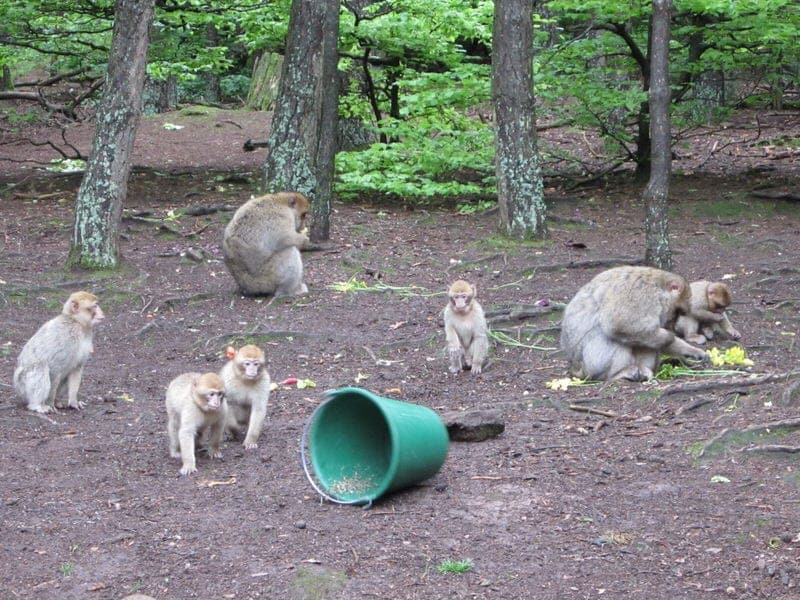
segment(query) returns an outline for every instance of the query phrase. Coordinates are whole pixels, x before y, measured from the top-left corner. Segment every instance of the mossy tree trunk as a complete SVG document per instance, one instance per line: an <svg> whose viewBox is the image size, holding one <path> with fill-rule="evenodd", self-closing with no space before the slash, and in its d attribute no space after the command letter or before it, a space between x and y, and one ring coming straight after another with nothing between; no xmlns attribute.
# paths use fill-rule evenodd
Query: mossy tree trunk
<svg viewBox="0 0 800 600"><path fill-rule="evenodd" d="M309 235L314 242L328 239L338 112L337 42L339 19L339 0L292 0L281 79L268 139L264 175L264 187L267 192L298 191L308 196L312 203L312 217Z"/></svg>
<svg viewBox="0 0 800 600"><path fill-rule="evenodd" d="M73 237L68 264L88 268L115 268L119 262L118 231L123 203L126 197L132 149L141 109L150 24L153 18L154 0L116 0L112 41L102 99L96 115L96 127L92 149L77 196Z"/></svg>
<svg viewBox="0 0 800 600"><path fill-rule="evenodd" d="M544 236L546 211L536 141L532 71L533 45L533 2L529 0L495 0L492 57L492 87L496 126L496 150L495 163L497 182L500 225L505 234L518 238Z"/></svg>
<svg viewBox="0 0 800 600"><path fill-rule="evenodd" d="M643 194L646 211L645 221L646 243L645 262L650 265L667 270L672 269L672 259L669 240L667 204L669 189L671 166L671 143L669 61L670 19L671 0L653 0L651 47L651 66L649 96L650 112L650 131L652 142L652 157L649 181Z"/></svg>
<svg viewBox="0 0 800 600"><path fill-rule="evenodd" d="M263 52L256 57L253 67L253 74L245 105L248 109L268 111L272 109L277 96L283 62L283 58L279 53Z"/></svg>

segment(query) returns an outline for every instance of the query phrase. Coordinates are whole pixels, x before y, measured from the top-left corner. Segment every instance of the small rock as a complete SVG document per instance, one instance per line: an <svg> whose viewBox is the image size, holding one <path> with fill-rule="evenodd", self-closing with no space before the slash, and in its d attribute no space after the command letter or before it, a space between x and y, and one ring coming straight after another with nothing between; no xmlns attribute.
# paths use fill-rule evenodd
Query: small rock
<svg viewBox="0 0 800 600"><path fill-rule="evenodd" d="M781 541L785 543L792 543L794 539L794 536L790 534L786 533L785 533L780 536Z"/></svg>
<svg viewBox="0 0 800 600"><path fill-rule="evenodd" d="M769 576L772 577L775 575L775 568L773 565L769 565L768 567L767 565L766 571Z"/></svg>
<svg viewBox="0 0 800 600"><path fill-rule="evenodd" d="M294 527L301 530L306 529L307 525L304 521L298 521L294 523Z"/></svg>
<svg viewBox="0 0 800 600"><path fill-rule="evenodd" d="M472 442L480 442L498 436L504 431L505 427L499 410L490 410L475 409L477 410L457 411L446 413L442 417L447 429L451 441Z"/></svg>
<svg viewBox="0 0 800 600"><path fill-rule="evenodd" d="M736 592L735 588L732 586L728 586L726 589L726 594L730 595L734 595Z"/></svg>
<svg viewBox="0 0 800 600"><path fill-rule="evenodd" d="M781 569L780 573L781 581L784 585L788 586L790 582L790 579L789 574L785 569Z"/></svg>
<svg viewBox="0 0 800 600"><path fill-rule="evenodd" d="M441 484L441 483L434 486L434 490L440 493L444 492L447 488L447 484Z"/></svg>
<svg viewBox="0 0 800 600"><path fill-rule="evenodd" d="M766 567L766 561L763 557L758 559L757 564L757 569L761 571L763 571Z"/></svg>
<svg viewBox="0 0 800 600"><path fill-rule="evenodd" d="M203 262L205 258L204 253L202 249L193 248L189 247L185 252L185 256L189 259L195 262Z"/></svg>
<svg viewBox="0 0 800 600"><path fill-rule="evenodd" d="M120 600L156 600L152 597L147 595L136 593L124 597Z"/></svg>

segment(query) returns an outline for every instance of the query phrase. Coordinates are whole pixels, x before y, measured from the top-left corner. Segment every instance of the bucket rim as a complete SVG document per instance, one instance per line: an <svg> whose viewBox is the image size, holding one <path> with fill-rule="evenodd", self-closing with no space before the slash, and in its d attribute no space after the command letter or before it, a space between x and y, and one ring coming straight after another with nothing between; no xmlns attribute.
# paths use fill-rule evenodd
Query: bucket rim
<svg viewBox="0 0 800 600"><path fill-rule="evenodd" d="M394 480L399 466L399 445L397 427L388 416L380 401L381 397L367 389L354 386L349 386L325 391L323 396L324 400L313 412L309 418L307 429L311 429L318 415L333 402L347 395L354 395L368 400L370 404L378 410L389 432L391 451L389 464L380 482L362 497L348 500L340 498L333 492L329 488L322 478L317 467L313 451L311 453L311 465L315 475L324 491L324 496L338 503L347 504L366 504L370 505L388 491L390 483Z"/></svg>

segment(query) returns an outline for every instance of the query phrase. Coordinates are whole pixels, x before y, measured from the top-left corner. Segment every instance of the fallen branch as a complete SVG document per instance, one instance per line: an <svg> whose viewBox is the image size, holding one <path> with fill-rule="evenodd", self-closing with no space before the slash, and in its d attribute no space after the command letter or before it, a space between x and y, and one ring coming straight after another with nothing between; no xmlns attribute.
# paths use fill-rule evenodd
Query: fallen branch
<svg viewBox="0 0 800 600"><path fill-rule="evenodd" d="M191 216L203 216L217 213L218 212L228 212L237 210L238 206L220 203L219 204L215 204L203 206L193 206L182 210L180 214Z"/></svg>
<svg viewBox="0 0 800 600"><path fill-rule="evenodd" d="M778 453L780 452L793 454L800 453L800 446L776 445L760 445L758 446L753 446L741 449L742 452L769 452Z"/></svg>
<svg viewBox="0 0 800 600"><path fill-rule="evenodd" d="M789 406L793 404L793 400L795 395L800 388L800 379L798 379L788 385L784 390L782 394L782 404L785 406Z"/></svg>
<svg viewBox="0 0 800 600"><path fill-rule="evenodd" d="M718 380L706 381L694 383L678 384L668 387L659 395L659 401L669 396L686 393L692 393L751 386L777 382L800 376L800 371L794 371L792 372L778 374L756 375L746 377L723 380Z"/></svg>
<svg viewBox="0 0 800 600"><path fill-rule="evenodd" d="M710 447L729 437L758 432L766 432L770 430L781 429L793 430L800 429L800 418L791 418L748 427L744 429L725 428L718 434L704 444L697 457L702 457Z"/></svg>
<svg viewBox="0 0 800 600"><path fill-rule="evenodd" d="M492 324L507 321L521 320L544 315L563 310L566 305L562 303L557 303L553 302L545 306L541 306L533 304L523 304L501 307L490 310L486 312L487 323Z"/></svg>
<svg viewBox="0 0 800 600"><path fill-rule="evenodd" d="M628 257L617 257L619 258L595 259L591 259L579 261L572 261L565 263L561 263L542 265L537 265L534 267L536 271L545 271L543 272L557 271L563 269L588 269L601 267L608 268L625 265L640 265L644 264L644 258Z"/></svg>
<svg viewBox="0 0 800 600"><path fill-rule="evenodd" d="M675 416L678 416L684 413L696 409L709 403L714 402L712 398L705 397L694 401L688 404L683 405L678 408L675 412Z"/></svg>
<svg viewBox="0 0 800 600"><path fill-rule="evenodd" d="M188 304L195 301L206 300L214 297L215 293L206 292L202 292L186 296L179 296L167 298L161 302L156 310L169 307L172 308L177 305Z"/></svg>
<svg viewBox="0 0 800 600"><path fill-rule="evenodd" d="M616 418L620 415L612 411L601 409L594 408L589 406L585 406L577 404L571 404L567 406L571 410L579 412L593 414L603 416L610 418Z"/></svg>
<svg viewBox="0 0 800 600"><path fill-rule="evenodd" d="M773 200L779 200L800 201L800 194L789 192L773 192L752 190L748 193L754 197L762 199Z"/></svg>

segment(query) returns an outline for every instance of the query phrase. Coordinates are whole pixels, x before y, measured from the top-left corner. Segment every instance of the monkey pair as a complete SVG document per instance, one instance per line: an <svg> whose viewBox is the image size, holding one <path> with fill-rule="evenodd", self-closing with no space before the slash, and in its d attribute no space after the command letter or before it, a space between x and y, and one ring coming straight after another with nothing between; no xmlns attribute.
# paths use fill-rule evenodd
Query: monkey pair
<svg viewBox="0 0 800 600"><path fill-rule="evenodd" d="M570 373L576 377L603 380L627 379L641 381L653 378L661 353L706 361L707 352L687 342L701 344L718 332L723 332L736 340L741 336L732 326L724 311L730 303L730 291L725 283L698 281L689 286L684 278L672 273L648 267L625 266L607 270L599 274L579 290L566 307L561 328L561 347L570 364Z"/></svg>
<svg viewBox="0 0 800 600"><path fill-rule="evenodd" d="M196 471L195 454L195 439L207 436L209 455L213 458L221 458L220 444L226 431L234 435L246 431L243 444L246 449L255 449L265 420L271 384L270 377L264 366L264 352L255 345L246 345L237 350L232 347L227 347L226 354L228 360L219 373L185 373L172 380L167 389L166 402L170 456L182 459L181 475L188 475Z"/></svg>

